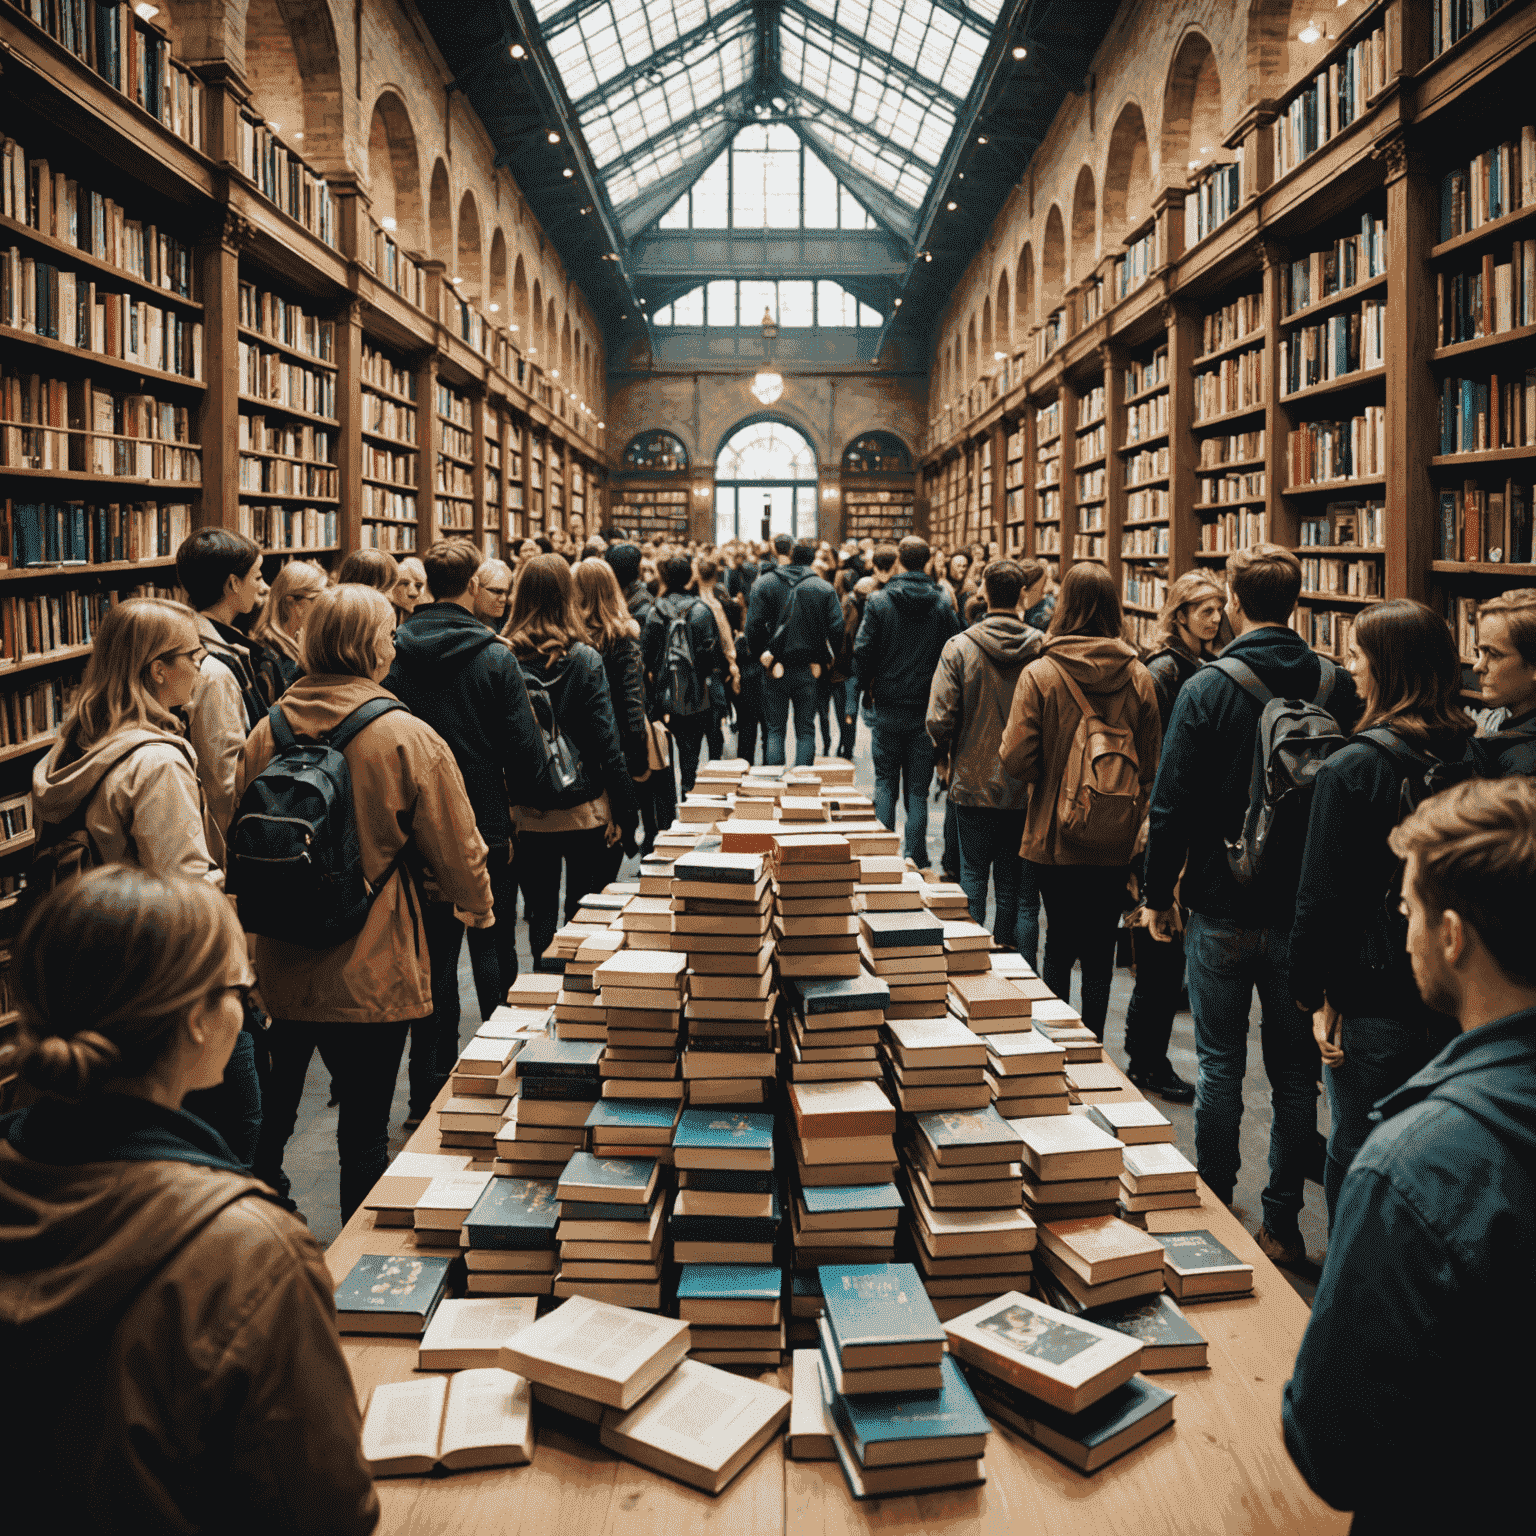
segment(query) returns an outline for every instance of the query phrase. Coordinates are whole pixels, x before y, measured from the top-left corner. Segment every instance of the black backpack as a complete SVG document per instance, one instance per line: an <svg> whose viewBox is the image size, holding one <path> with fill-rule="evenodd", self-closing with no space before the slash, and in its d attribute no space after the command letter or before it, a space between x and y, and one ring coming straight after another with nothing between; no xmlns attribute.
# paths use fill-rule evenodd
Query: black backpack
<svg viewBox="0 0 1536 1536"><path fill-rule="evenodd" d="M1260 704L1261 714L1256 732L1248 808L1239 837L1226 839L1229 869L1239 885L1251 886L1261 882L1267 869L1271 845L1300 847L1305 838L1313 784L1322 763L1348 743L1327 705L1338 676L1338 669L1324 657L1318 657L1321 673L1319 690L1312 701L1277 698L1246 663L1234 657L1223 657L1209 664L1247 692Z"/></svg>
<svg viewBox="0 0 1536 1536"><path fill-rule="evenodd" d="M268 710L274 755L242 795L229 832L226 891L237 897L241 925L250 932L316 949L328 949L356 936L364 926L374 900L393 875L404 854L404 846L375 888L369 886L363 872L351 780L343 749L370 723L390 710L409 710L400 700L374 698L365 702L321 738L297 738L278 704Z"/></svg>
<svg viewBox="0 0 1536 1536"><path fill-rule="evenodd" d="M531 709L544 746L544 772L547 785L557 796L565 794L579 781L584 770L579 754L561 729L557 713L547 687L523 668L523 678Z"/></svg>
<svg viewBox="0 0 1536 1536"><path fill-rule="evenodd" d="M658 685L661 713L674 718L692 716L709 709L711 701L706 687L699 676L688 620L700 600L694 599L675 616L667 618Z"/></svg>

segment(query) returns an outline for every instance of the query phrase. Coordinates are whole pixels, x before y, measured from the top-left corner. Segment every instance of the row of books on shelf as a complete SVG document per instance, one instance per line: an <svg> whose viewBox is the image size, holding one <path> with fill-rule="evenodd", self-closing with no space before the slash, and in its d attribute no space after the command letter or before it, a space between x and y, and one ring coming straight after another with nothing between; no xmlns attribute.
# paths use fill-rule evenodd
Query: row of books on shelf
<svg viewBox="0 0 1536 1536"><path fill-rule="evenodd" d="M1440 239L1445 242L1536 202L1536 125L1523 125L1516 137L1493 146L1442 176L1440 191Z"/></svg>
<svg viewBox="0 0 1536 1536"><path fill-rule="evenodd" d="M108 609L128 597L173 596L172 590L144 586L132 589L91 591L70 589L24 595L0 596L0 668L44 658L92 642L98 626Z"/></svg>
<svg viewBox="0 0 1536 1536"><path fill-rule="evenodd" d="M1196 500L1203 505L1227 504L1265 498L1266 492L1266 472L1260 469L1215 476L1200 475L1196 484Z"/></svg>
<svg viewBox="0 0 1536 1536"><path fill-rule="evenodd" d="M1329 502L1321 515L1304 517L1299 520L1299 544L1301 548L1342 547L1384 549L1386 540L1386 506L1383 500Z"/></svg>
<svg viewBox="0 0 1536 1536"><path fill-rule="evenodd" d="M33 830L33 799L29 792L0 800L0 843L8 844L20 837L24 837Z"/></svg>
<svg viewBox="0 0 1536 1536"><path fill-rule="evenodd" d="M1097 426L1092 427L1076 436L1074 450L1076 463L1083 464L1104 457L1107 443L1106 426L1101 421Z"/></svg>
<svg viewBox="0 0 1536 1536"><path fill-rule="evenodd" d="M1364 598L1381 596L1382 570L1380 561L1371 558L1359 559L1317 557L1309 556L1301 559L1303 592L1310 594L1327 594Z"/></svg>
<svg viewBox="0 0 1536 1536"><path fill-rule="evenodd" d="M1485 253L1478 269L1465 273L1437 272L1437 347L1474 340L1536 324L1536 240L1513 241L1510 262L1498 263L1493 253Z"/></svg>
<svg viewBox="0 0 1536 1536"><path fill-rule="evenodd" d="M0 325L83 351L198 381L204 378L203 324L183 317L179 312L124 293L106 292L84 276L24 255L16 245L0 251Z"/></svg>
<svg viewBox="0 0 1536 1536"><path fill-rule="evenodd" d="M417 399L417 376L414 371L397 363L389 354L372 346L365 341L361 348L360 376L362 383L412 402Z"/></svg>
<svg viewBox="0 0 1536 1536"><path fill-rule="evenodd" d="M1167 597L1168 583L1165 568L1131 565L1125 568L1122 578L1122 599L1129 605L1155 610L1160 610Z"/></svg>
<svg viewBox="0 0 1536 1536"><path fill-rule="evenodd" d="M1201 351L1205 354L1234 343L1263 330L1265 322L1263 298L1261 291L1244 295L1205 314L1202 318Z"/></svg>
<svg viewBox="0 0 1536 1536"><path fill-rule="evenodd" d="M16 567L149 560L171 556L191 531L191 505L152 501L128 503L46 502L5 499L0 502L0 566Z"/></svg>
<svg viewBox="0 0 1536 1536"><path fill-rule="evenodd" d="M28 157L22 144L7 136L0 143L0 214L47 237L74 247L140 281L192 300L196 297L196 271L191 247L146 221L130 218L118 202L53 168L46 157Z"/></svg>
<svg viewBox="0 0 1536 1536"><path fill-rule="evenodd" d="M1302 310L1386 273L1388 256L1386 219L1367 212L1362 214L1360 232L1334 241L1331 245L1285 263L1280 267L1282 316L1288 319Z"/></svg>
<svg viewBox="0 0 1536 1536"><path fill-rule="evenodd" d="M1066 312L1064 308L1055 310L1045 320L1036 336L1036 365L1041 366L1059 349L1066 339Z"/></svg>
<svg viewBox="0 0 1536 1536"><path fill-rule="evenodd" d="M1511 0L1432 0L1431 27L1431 51L1435 57L1445 51L1508 4Z"/></svg>
<svg viewBox="0 0 1536 1536"><path fill-rule="evenodd" d="M1330 608L1315 608L1303 602L1293 610L1289 626L1316 651L1341 661L1348 659L1355 618L1355 614Z"/></svg>
<svg viewBox="0 0 1536 1536"><path fill-rule="evenodd" d="M468 462L472 461L473 447L471 433L443 422L440 426L440 453Z"/></svg>
<svg viewBox="0 0 1536 1536"><path fill-rule="evenodd" d="M1449 378L1442 380L1440 410L1440 455L1448 455L1536 445L1536 368L1503 380L1493 373L1486 382L1477 379Z"/></svg>
<svg viewBox="0 0 1536 1536"><path fill-rule="evenodd" d="M474 514L472 502L439 497L434 502L434 518L440 533L469 531L473 528Z"/></svg>
<svg viewBox="0 0 1536 1536"><path fill-rule="evenodd" d="M201 483L201 450L153 440L125 438L77 430L64 430L0 423L0 467L93 474L108 477L180 482L193 486Z"/></svg>
<svg viewBox="0 0 1536 1536"><path fill-rule="evenodd" d="M1059 400L1054 400L1047 405L1037 408L1036 413L1036 440L1038 446L1046 444L1060 435L1061 415Z"/></svg>
<svg viewBox="0 0 1536 1536"><path fill-rule="evenodd" d="M1184 240L1186 251L1197 244L1236 213L1241 200L1242 152L1239 148L1233 161L1207 167L1197 172L1187 190L1184 205Z"/></svg>
<svg viewBox="0 0 1536 1536"><path fill-rule="evenodd" d="M299 305L250 282L240 282L238 303L239 325L324 362L335 362L335 321L323 319Z"/></svg>
<svg viewBox="0 0 1536 1536"><path fill-rule="evenodd" d="M1035 554L1040 555L1052 555L1059 554L1061 549L1061 538L1059 525L1054 524L1037 524L1035 536Z"/></svg>
<svg viewBox="0 0 1536 1536"><path fill-rule="evenodd" d="M1192 375L1193 421L1195 425L1234 412L1264 405L1266 396L1265 375L1265 352L1262 345L1250 350L1242 351L1221 359L1215 366Z"/></svg>
<svg viewBox="0 0 1536 1536"><path fill-rule="evenodd" d="M1159 264L1157 226L1155 222L1145 233L1127 245L1125 255L1116 261L1114 271L1115 290L1119 299L1123 299L1140 288Z"/></svg>
<svg viewBox="0 0 1536 1536"><path fill-rule="evenodd" d="M414 520L407 522L381 521L364 521L360 526L360 547L378 549L393 553L409 553L417 550L417 526Z"/></svg>
<svg viewBox="0 0 1536 1536"><path fill-rule="evenodd" d="M1216 468L1229 464L1250 462L1263 459L1265 451L1265 428L1232 434L1206 436L1199 439L1197 468L1204 469Z"/></svg>
<svg viewBox="0 0 1536 1536"><path fill-rule="evenodd" d="M280 496L300 496L334 500L339 494L339 472L334 466L274 457L258 457L241 454L238 464L238 486L240 491Z"/></svg>
<svg viewBox="0 0 1536 1536"><path fill-rule="evenodd" d="M1167 556L1170 552L1170 530L1166 524L1136 528L1128 528L1122 531L1122 556Z"/></svg>
<svg viewBox="0 0 1536 1536"><path fill-rule="evenodd" d="M1168 432L1169 393L1164 391L1145 398L1126 408L1125 433L1123 443L1128 446Z"/></svg>
<svg viewBox="0 0 1536 1536"><path fill-rule="evenodd" d="M1169 512L1169 492L1165 486L1129 492L1126 498L1125 520L1127 524L1166 520Z"/></svg>
<svg viewBox="0 0 1536 1536"><path fill-rule="evenodd" d="M75 667L58 674L43 678L29 686L0 690L0 749L36 744L40 746L54 738L67 715L83 676L83 667Z"/></svg>
<svg viewBox="0 0 1536 1536"><path fill-rule="evenodd" d="M1395 6L1383 11L1382 24L1364 35L1307 82L1289 99L1274 125L1274 179L1280 178L1359 119L1370 103L1390 82L1400 50L1397 39L1398 21Z"/></svg>
<svg viewBox="0 0 1536 1536"><path fill-rule="evenodd" d="M241 340L238 344L238 376L241 393L251 398L332 419L337 415L337 375L332 371L294 362L282 354L266 349L258 343Z"/></svg>
<svg viewBox="0 0 1536 1536"><path fill-rule="evenodd" d="M361 516L365 519L376 519L415 524L418 518L416 494L399 491L382 486L365 483L362 488L362 507Z"/></svg>
<svg viewBox="0 0 1536 1536"><path fill-rule="evenodd" d="M297 422L282 416L269 418L265 414L241 412L238 417L238 448L252 452L272 454L324 464L334 463L338 437L331 430L305 422Z"/></svg>
<svg viewBox="0 0 1536 1536"><path fill-rule="evenodd" d="M1101 467L1093 470L1079 472L1076 477L1076 496L1079 503L1101 500L1105 497L1107 484L1107 471Z"/></svg>
<svg viewBox="0 0 1536 1536"><path fill-rule="evenodd" d="M1103 562L1105 558L1106 540L1102 534L1085 534L1080 532L1074 536L1074 559Z"/></svg>
<svg viewBox="0 0 1536 1536"><path fill-rule="evenodd" d="M1102 532L1106 526L1106 508L1102 502L1079 507L1078 526L1079 532Z"/></svg>
<svg viewBox="0 0 1536 1536"><path fill-rule="evenodd" d="M1077 426L1079 430L1087 428L1102 420L1106 413L1106 394L1104 386L1100 384L1087 389L1077 399ZM1010 443L1010 452L1014 451Z"/></svg>
<svg viewBox="0 0 1536 1536"><path fill-rule="evenodd" d="M1169 473L1170 454L1169 447L1165 444L1159 447L1146 449L1125 458L1124 483L1127 487L1134 487L1145 483L1150 480L1166 477Z"/></svg>
<svg viewBox="0 0 1536 1536"><path fill-rule="evenodd" d="M1283 396L1358 372L1384 366L1387 307L1385 301L1365 300L1358 309L1332 314L1316 325L1295 327L1280 342L1279 360Z"/></svg>
<svg viewBox="0 0 1536 1536"><path fill-rule="evenodd" d="M335 246L335 209L327 182L313 172L281 142L266 122L241 113L238 137L238 168L272 202L328 245Z"/></svg>
<svg viewBox="0 0 1536 1536"><path fill-rule="evenodd" d="M1320 420L1300 424L1287 434L1287 457L1290 485L1296 487L1338 480L1384 477L1386 469L1386 412L1383 406L1367 406L1362 413L1347 420Z"/></svg>
<svg viewBox="0 0 1536 1536"><path fill-rule="evenodd" d="M1440 491L1436 532L1436 559L1453 561L1526 564L1533 560L1532 511L1536 487L1508 479L1501 487L1489 488L1468 480L1459 491L1450 489Z"/></svg>
<svg viewBox="0 0 1536 1536"><path fill-rule="evenodd" d="M1209 521L1200 523L1200 551L1206 553L1231 553L1269 540L1269 514L1265 509L1244 509L1219 514Z"/></svg>
<svg viewBox="0 0 1536 1536"><path fill-rule="evenodd" d="M363 421L361 426L363 431L399 444L414 445L417 441L416 408L364 390L361 396Z"/></svg>
<svg viewBox="0 0 1536 1536"><path fill-rule="evenodd" d="M384 229L374 226L372 233L370 265L375 274L390 288L418 308L425 307L426 289L426 277L422 266L403 252L396 241Z"/></svg>
<svg viewBox="0 0 1536 1536"><path fill-rule="evenodd" d="M1125 369L1124 388L1127 400L1168 382L1168 349L1166 345L1159 345L1148 360L1131 360Z"/></svg>
<svg viewBox="0 0 1536 1536"><path fill-rule="evenodd" d="M339 544L339 514L336 508L325 508L254 504L241 502L238 511L238 530L265 550L280 551L321 549Z"/></svg>
<svg viewBox="0 0 1536 1536"><path fill-rule="evenodd" d="M439 455L435 478L435 490L444 495L468 498L473 497L473 480L472 471Z"/></svg>
<svg viewBox="0 0 1536 1536"><path fill-rule="evenodd" d="M440 382L436 388L436 408L440 417L466 429L471 425L471 403L468 397L460 394L447 385Z"/></svg>
<svg viewBox="0 0 1536 1536"><path fill-rule="evenodd" d="M415 486L418 454L411 452L397 452L364 440L362 447L362 473L364 477L388 482L394 485Z"/></svg>

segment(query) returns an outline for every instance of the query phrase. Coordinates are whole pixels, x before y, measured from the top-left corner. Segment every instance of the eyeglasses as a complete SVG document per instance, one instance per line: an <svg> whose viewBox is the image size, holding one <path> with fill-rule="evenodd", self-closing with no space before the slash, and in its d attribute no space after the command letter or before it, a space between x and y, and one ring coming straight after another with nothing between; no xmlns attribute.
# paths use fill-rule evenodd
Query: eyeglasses
<svg viewBox="0 0 1536 1536"><path fill-rule="evenodd" d="M208 653L201 645L188 650L173 651L160 654L153 659L167 661L185 657L194 659L194 664L199 665Z"/></svg>

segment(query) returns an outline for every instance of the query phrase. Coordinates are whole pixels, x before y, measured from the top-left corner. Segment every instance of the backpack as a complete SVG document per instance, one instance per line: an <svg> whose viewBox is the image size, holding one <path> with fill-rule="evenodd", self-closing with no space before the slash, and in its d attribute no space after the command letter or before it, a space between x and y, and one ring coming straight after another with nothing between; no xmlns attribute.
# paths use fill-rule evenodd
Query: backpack
<svg viewBox="0 0 1536 1536"><path fill-rule="evenodd" d="M1321 673L1319 689L1312 702L1277 698L1245 663L1234 657L1223 657L1209 664L1251 695L1262 707L1255 738L1248 807L1239 837L1226 839L1229 870L1239 885L1250 886L1263 881L1277 830L1283 834L1275 847L1299 847L1304 842L1313 784L1322 763L1348 743L1327 706L1339 672L1325 657L1318 657Z"/></svg>
<svg viewBox="0 0 1536 1536"><path fill-rule="evenodd" d="M241 797L229 831L226 891L237 897L241 925L250 932L316 949L328 949L357 935L364 926L375 897L387 885L404 854L403 847L376 887L370 888L363 872L350 772L343 751L370 722L392 710L409 710L399 699L368 699L320 739L295 737L279 704L268 711L275 753Z"/></svg>
<svg viewBox="0 0 1536 1536"><path fill-rule="evenodd" d="M1131 729L1104 721L1058 660L1049 656L1081 714L1069 751L1057 798L1056 818L1064 843L1078 852L1109 856L1107 864L1129 861L1141 824L1140 764Z"/></svg>
<svg viewBox="0 0 1536 1536"><path fill-rule="evenodd" d="M673 717L697 715L710 707L709 695L699 676L688 620L698 603L695 598L677 615L667 619L658 684L658 694L662 714Z"/></svg>
<svg viewBox="0 0 1536 1536"><path fill-rule="evenodd" d="M544 769L547 784L558 796L566 793L581 779L584 769L579 754L561 730L553 701L545 685L523 669L523 678L531 709L543 743L545 760Z"/></svg>

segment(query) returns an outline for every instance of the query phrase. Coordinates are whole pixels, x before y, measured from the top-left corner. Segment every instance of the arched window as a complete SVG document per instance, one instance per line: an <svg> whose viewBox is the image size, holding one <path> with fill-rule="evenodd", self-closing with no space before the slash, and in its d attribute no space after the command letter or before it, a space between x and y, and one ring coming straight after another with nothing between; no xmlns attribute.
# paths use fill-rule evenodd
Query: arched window
<svg viewBox="0 0 1536 1536"><path fill-rule="evenodd" d="M842 469L845 474L889 474L910 472L912 466L911 455L900 439L890 432L872 431L855 438L845 449L842 458Z"/></svg>
<svg viewBox="0 0 1536 1536"><path fill-rule="evenodd" d="M716 463L716 540L721 543L738 537L764 538L783 533L813 537L817 530L817 465L814 447L800 430L775 418L754 418L735 427L721 444Z"/></svg>
<svg viewBox="0 0 1536 1536"><path fill-rule="evenodd" d="M687 450L682 442L674 435L665 431L657 430L642 433L633 438L624 451L623 462L627 470L652 474L685 472L689 465Z"/></svg>

